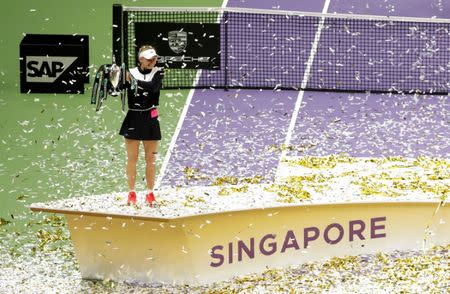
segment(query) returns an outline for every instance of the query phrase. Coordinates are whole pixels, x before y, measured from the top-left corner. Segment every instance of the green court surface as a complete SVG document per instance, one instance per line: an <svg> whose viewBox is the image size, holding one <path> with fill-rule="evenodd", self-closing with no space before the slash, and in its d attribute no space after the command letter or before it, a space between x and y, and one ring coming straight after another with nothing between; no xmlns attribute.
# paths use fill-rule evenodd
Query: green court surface
<svg viewBox="0 0 450 294"><path fill-rule="evenodd" d="M201 0L185 2L180 0L152 1L67 1L47 0L33 1L19 0L5 3L0 13L2 21L0 40L1 53L0 68L0 231L8 231L19 230L19 225L35 218L28 210L27 205L34 202L85 195L107 193L115 191L126 191L126 180L124 170L126 156L122 137L117 134L125 113L121 111L119 100L109 96L106 105L100 113L95 113L95 107L89 103L92 83L85 85L86 90L84 95L20 94L19 86L19 45L25 33L40 34L89 34L91 76L99 65L111 62L111 53L112 5L116 3L131 6L221 6L221 1ZM161 91L160 104L160 115L163 137L159 151L158 168L160 167L188 94L189 90ZM145 189L145 184L143 178L139 178L136 189ZM141 159L138 168L138 174L144 174L144 164Z"/></svg>

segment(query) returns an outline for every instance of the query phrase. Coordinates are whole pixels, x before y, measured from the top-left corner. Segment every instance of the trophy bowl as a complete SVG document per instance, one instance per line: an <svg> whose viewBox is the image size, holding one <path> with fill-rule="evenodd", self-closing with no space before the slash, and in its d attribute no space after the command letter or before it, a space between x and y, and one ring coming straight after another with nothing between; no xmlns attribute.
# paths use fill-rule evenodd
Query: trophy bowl
<svg viewBox="0 0 450 294"><path fill-rule="evenodd" d="M110 93L111 96L119 96L121 93L121 91L117 88L119 84L121 77L121 68L114 63L111 66L110 70L109 79L110 82L112 87Z"/></svg>

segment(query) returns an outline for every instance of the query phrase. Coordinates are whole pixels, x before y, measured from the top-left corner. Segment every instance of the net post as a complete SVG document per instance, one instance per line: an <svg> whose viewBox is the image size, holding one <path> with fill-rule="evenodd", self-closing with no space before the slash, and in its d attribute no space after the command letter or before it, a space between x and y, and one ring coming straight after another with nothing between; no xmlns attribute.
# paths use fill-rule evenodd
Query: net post
<svg viewBox="0 0 450 294"><path fill-rule="evenodd" d="M122 32L122 51L121 51L123 59L122 62L123 63L128 67L126 68L136 65L135 63L131 64L129 64L129 42L130 40L128 36L129 36L129 26L127 23L129 19L129 12L127 11L123 11L122 14L122 27L123 25ZM134 56L134 62L136 62L136 56Z"/></svg>
<svg viewBox="0 0 450 294"><path fill-rule="evenodd" d="M122 64L123 60L122 59L122 53L123 45L122 47L123 42L122 37L123 17L123 6L120 4L113 4L113 10L112 17L113 21L112 34L112 51L113 56L115 59L116 64Z"/></svg>
<svg viewBox="0 0 450 294"><path fill-rule="evenodd" d="M225 70L224 73L224 88L227 92L229 88L228 77L228 31L228 12L226 11L224 11L224 23L223 21L224 26L225 42L224 46L224 50L223 55L225 60L224 61Z"/></svg>

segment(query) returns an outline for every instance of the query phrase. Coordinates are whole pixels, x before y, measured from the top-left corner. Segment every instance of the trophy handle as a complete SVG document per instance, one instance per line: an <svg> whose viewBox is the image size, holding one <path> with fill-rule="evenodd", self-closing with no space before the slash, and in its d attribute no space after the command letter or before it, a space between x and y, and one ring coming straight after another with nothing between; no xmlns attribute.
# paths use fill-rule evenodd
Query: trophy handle
<svg viewBox="0 0 450 294"><path fill-rule="evenodd" d="M100 80L101 80L103 76L102 65L97 71L94 81L92 89L91 100L91 104L96 104L97 100L97 96L98 96Z"/></svg>
<svg viewBox="0 0 450 294"><path fill-rule="evenodd" d="M96 111L98 112L100 109L104 101L107 97L108 93L109 73L109 69L108 65L102 65L101 75L99 84L98 89L99 87L98 93L98 97L96 105Z"/></svg>
<svg viewBox="0 0 450 294"><path fill-rule="evenodd" d="M127 72L126 68L125 63L122 63L121 70L121 94L122 110L123 111L125 111L126 91L125 87L126 81L126 76Z"/></svg>

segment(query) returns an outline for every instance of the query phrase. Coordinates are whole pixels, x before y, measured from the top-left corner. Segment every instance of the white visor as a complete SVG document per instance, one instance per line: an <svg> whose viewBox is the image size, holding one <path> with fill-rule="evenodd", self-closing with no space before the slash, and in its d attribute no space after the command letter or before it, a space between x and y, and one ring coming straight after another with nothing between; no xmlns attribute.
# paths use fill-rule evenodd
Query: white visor
<svg viewBox="0 0 450 294"><path fill-rule="evenodd" d="M143 51L139 54L139 58L142 57L146 59L150 59L156 56L157 56L157 54L155 50L153 49L148 49Z"/></svg>

